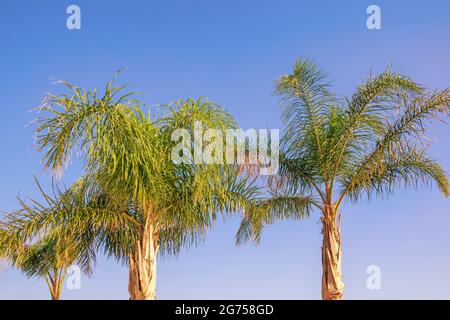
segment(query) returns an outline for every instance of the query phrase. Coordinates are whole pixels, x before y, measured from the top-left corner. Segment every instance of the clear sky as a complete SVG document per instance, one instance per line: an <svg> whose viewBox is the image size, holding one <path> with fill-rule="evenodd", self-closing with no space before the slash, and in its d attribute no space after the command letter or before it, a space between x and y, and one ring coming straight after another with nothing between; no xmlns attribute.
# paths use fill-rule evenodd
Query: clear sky
<svg viewBox="0 0 450 320"><path fill-rule="evenodd" d="M285 1L240 1L192 0L188 1L86 0L51 0L31 1L2 1L0 8L0 94L0 210L7 211L16 208L16 195L37 196L33 174L49 187L49 174L43 171L33 147L32 131L27 125L37 114L27 112L39 104L45 91L58 92L59 88L52 84L53 79L63 79L87 88L103 87L117 69L128 67L119 80L132 83L132 89L145 92L144 101L151 104L167 103L173 99L204 96L227 107L244 128L280 128L277 98L272 95L273 82L277 77L290 71L297 57L312 58L328 73L337 93L349 96L370 70L381 72L387 64L430 88L450 87L450 2L446 0L422 1L355 1ZM435 189L400 190L388 199L364 201L356 205L348 203L342 208L343 271L346 288L345 297L350 299L365 298L450 298L450 203ZM217 222L204 245L182 252L179 257L158 261L158 299L193 298L320 299L321 263L320 257L321 237L318 213L305 221L276 223L265 231L261 245L234 246L234 235L240 218ZM127 299L127 268L100 256L93 278L82 277L81 290L63 289L62 299ZM3 269L0 273L0 298L48 299L49 294L42 279L28 280L15 270ZM450 172L450 129L444 126L438 126L430 132L434 143L429 152ZM81 7L81 30L67 30L66 25L66 7L75 3ZM381 290L369 290L366 286L366 267L377 264L381 271ZM366 8L371 3L381 7L381 30L368 30ZM69 185L80 172L79 164L74 163L62 179Z"/></svg>

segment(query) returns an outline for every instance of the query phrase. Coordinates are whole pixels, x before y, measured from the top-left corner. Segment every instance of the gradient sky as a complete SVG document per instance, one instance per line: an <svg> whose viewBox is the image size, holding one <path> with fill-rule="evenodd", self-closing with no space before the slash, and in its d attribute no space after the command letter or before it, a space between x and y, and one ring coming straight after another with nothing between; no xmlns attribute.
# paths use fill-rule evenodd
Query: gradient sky
<svg viewBox="0 0 450 320"><path fill-rule="evenodd" d="M32 130L25 126L37 115L28 111L39 104L45 92L58 92L59 88L52 84L53 79L63 79L87 88L103 87L117 69L128 67L119 80L132 83L132 89L145 92L144 101L151 104L167 103L173 99L204 96L228 108L244 128L280 128L276 97L272 96L273 82L277 77L290 71L297 57L312 58L328 73L337 93L349 96L371 70L380 73L388 63L396 70L411 77L430 88L450 87L450 2L446 0L434 1L297 1L217 1L213 0L167 1L108 0L84 1L47 0L35 1L2 1L0 12L0 90L1 94L0 141L0 210L5 211L17 208L16 195L37 196L33 174L49 187L49 174L43 171L33 147ZM436 189L416 190L400 190L388 199L375 199L357 204L346 203L342 209L343 267L347 299L435 298L450 299L450 205ZM182 252L178 257L158 261L158 298L163 299L241 299L320 299L321 260L320 255L321 237L318 213L301 222L282 222L266 228L261 245L234 246L234 235L240 218L218 222L209 234L205 244ZM82 277L82 290L63 289L62 299L127 299L127 268L100 256L93 278ZM49 295L43 279L29 280L16 271L3 268L0 274L0 298L48 299ZM434 143L429 152L450 172L449 127L437 126L430 133ZM82 30L66 29L66 7L71 4L80 5L82 15ZM382 30L366 29L366 8L370 3L381 6ZM381 290L368 290L366 269L370 264L381 267ZM69 185L80 172L79 164L73 163L62 179Z"/></svg>

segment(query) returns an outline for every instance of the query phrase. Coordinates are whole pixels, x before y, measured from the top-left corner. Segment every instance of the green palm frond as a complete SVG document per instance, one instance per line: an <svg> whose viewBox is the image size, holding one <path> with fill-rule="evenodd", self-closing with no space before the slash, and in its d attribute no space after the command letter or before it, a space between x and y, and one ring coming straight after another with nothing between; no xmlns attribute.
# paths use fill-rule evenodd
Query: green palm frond
<svg viewBox="0 0 450 320"><path fill-rule="evenodd" d="M65 83L69 91L68 95L50 96L46 104L41 108L44 112L37 122L38 150L48 150L44 155L44 164L59 173L70 158L72 152L81 153L85 162L83 178L66 192L68 210L57 213L35 204L20 203L28 211L34 210L39 213L33 217L26 216L27 223L23 225L23 234L27 237L63 226L63 229L73 228L94 236L94 246L126 263L127 256L131 253L146 219L152 219L158 234L160 252L174 254L184 245L198 243L219 213L236 212L256 195L258 188L234 166L201 163L177 164L172 161L171 152L176 143L172 139L173 130L183 128L193 134L196 122L200 123L202 130L217 129L223 133L228 129L234 129L239 126L226 109L205 99L178 100L166 106L161 117L153 117L143 112L139 101L129 100L133 93L126 93L123 87L116 87L110 83L101 97L97 97L96 90L90 92Z"/></svg>
<svg viewBox="0 0 450 320"><path fill-rule="evenodd" d="M257 204L251 203L245 208L245 214L242 220L236 235L236 243L241 244L247 241L252 240L257 243L261 240L261 235L264 225L271 224L280 220L299 220L309 217L312 207L316 205L315 200L309 196L299 196L283 194L273 194L269 199L261 199Z"/></svg>
<svg viewBox="0 0 450 320"><path fill-rule="evenodd" d="M318 170L322 176L326 175L325 169L326 159L326 155L323 149L324 133L324 127L327 119L327 115L332 105L336 104L336 99L329 90L330 84L326 80L326 75L320 70L316 66L312 61L306 60L297 60L292 74L282 76L276 81L275 88L275 93L281 97L282 119L285 125L285 130L282 143L285 147L285 151L288 157L292 157L296 158L306 154L316 162Z"/></svg>

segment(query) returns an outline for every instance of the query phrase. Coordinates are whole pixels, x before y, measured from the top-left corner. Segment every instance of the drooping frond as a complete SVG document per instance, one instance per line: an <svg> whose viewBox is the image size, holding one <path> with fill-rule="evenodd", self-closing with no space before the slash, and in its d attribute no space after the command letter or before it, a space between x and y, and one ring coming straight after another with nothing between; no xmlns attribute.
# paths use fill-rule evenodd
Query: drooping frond
<svg viewBox="0 0 450 320"><path fill-rule="evenodd" d="M330 85L325 80L325 74L317 68L315 64L308 60L297 60L292 74L282 76L276 81L275 88L275 93L281 97L282 119L285 125L284 136L282 140L283 149L288 158L295 158L307 156L313 160L317 170L324 179L327 174L326 169L327 156L323 150L324 132L327 115L331 106L336 104L336 100L329 90Z"/></svg>
<svg viewBox="0 0 450 320"><path fill-rule="evenodd" d="M49 273L55 270L63 270L72 264L75 263L76 257L71 256L70 252L58 247L57 240L53 238L47 237L35 243L25 246L22 250L17 252L17 256L14 260L14 265L28 277L44 277Z"/></svg>
<svg viewBox="0 0 450 320"><path fill-rule="evenodd" d="M430 93L409 78L393 72L388 68L381 74L372 76L360 86L352 97L339 99L332 95L322 73L310 61L298 61L292 74L283 76L277 80L275 90L281 97L282 118L285 128L280 155L279 174L269 179L269 189L276 194L265 200L260 200L259 205L247 211L238 232L238 242L251 239L258 240L264 224L271 223L279 218L273 211L282 212L281 218L302 218L302 200L308 200L308 210L314 206L325 216L336 218L341 203L346 197L357 201L364 193L369 196L390 194L399 185L416 186L420 183L437 185L441 192L448 197L449 187L447 175L441 166L426 153L425 127L433 120L448 116L450 108L450 95L448 89ZM300 206L297 210L278 202L280 195L282 200L302 199L300 203L291 203ZM292 212L293 217L282 214L287 211Z"/></svg>
<svg viewBox="0 0 450 320"><path fill-rule="evenodd" d="M179 189L179 193L174 200L172 205L167 208L164 215L170 215L176 217L172 222L161 226L161 242L160 250L162 254L176 254L182 246L188 247L202 242L205 238L207 230L212 226L212 222L216 220L219 213L224 216L244 210L258 201L260 194L260 189L253 181L249 181L248 177L239 177L235 172L236 169L232 166L222 166L221 171L214 176L207 172L206 179L201 178L202 182L198 181L192 184L183 186ZM204 172L199 171L196 176L197 177Z"/></svg>
<svg viewBox="0 0 450 320"><path fill-rule="evenodd" d="M123 260L131 251L135 227L128 227L131 221L136 222L138 235L146 219L152 219L159 236L160 252L175 253L181 245L196 242L204 233L220 211L238 211L244 200L248 199L256 187L247 186L245 177L236 178L239 174L237 168L219 163L208 163L204 161L178 164L172 160L172 151L177 142L172 140L172 133L178 129L186 130L193 136L197 123L201 127L200 137L203 141L203 132L210 129L218 129L222 134L228 129L237 129L237 123L225 109L205 99L180 100L168 105L165 113L160 118L153 118L143 112L138 101L128 101L129 94L123 94L122 89L108 85L103 98L97 99L95 90L91 92L68 85L72 95L51 96L45 108L47 117L39 118L37 132L39 150L48 150L44 157L47 165L57 170L68 160L71 151L81 152L85 160L83 200L75 206L82 209L74 211L72 222L67 219L51 218L49 212L35 218L36 223L30 225L29 230L36 230L62 223L96 235L96 243L107 252ZM189 150L195 147L193 138ZM201 154L205 147L200 147Z"/></svg>
<svg viewBox="0 0 450 320"><path fill-rule="evenodd" d="M192 99L178 100L168 105L168 113L159 119L155 120L157 124L161 125L162 130L170 134L177 129L187 129L193 132L195 121L202 125L202 130L211 129L219 129L224 130L237 128L238 126L237 122L225 108L204 98L200 98L196 100Z"/></svg>
<svg viewBox="0 0 450 320"><path fill-rule="evenodd" d="M331 164L333 169L333 175L339 174L341 166L345 167L357 153L364 152L364 149L382 134L384 126L395 113L399 111L400 101L402 95L412 95L422 93L423 89L413 81L407 77L394 73L389 68L379 75L372 76L365 82L359 86L356 92L350 99L345 101L343 112L336 118L340 123L337 130L329 137L330 147L328 151L333 160ZM333 120L331 113L329 121Z"/></svg>
<svg viewBox="0 0 450 320"><path fill-rule="evenodd" d="M91 152L95 152L95 147L101 145L101 142L96 144L91 142L100 140L103 130L96 130L96 126L102 127L114 126L127 119L131 109L126 107L127 99L135 93L122 93L126 86L118 87L109 82L102 97L98 97L96 90L90 92L65 82L61 82L71 91L72 95L64 94L59 96L50 94L46 97L45 102L38 109L41 116L35 120L36 128L36 143L39 151L45 151L43 159L45 167L52 169L55 174L60 175L64 167L70 160L72 151L81 153L87 149Z"/></svg>
<svg viewBox="0 0 450 320"><path fill-rule="evenodd" d="M323 192L320 188L322 181L312 158L309 157L308 154L301 155L296 158L287 158L285 154L281 152L279 161L280 165L279 174L269 178L269 185L273 185L278 189L282 188L291 194L298 194L302 195L306 194L317 193L323 200L325 196Z"/></svg>
<svg viewBox="0 0 450 320"><path fill-rule="evenodd" d="M297 220L309 217L311 208L315 203L314 198L307 196L303 197L301 196L277 194L273 194L270 198L261 200L256 204L247 208L236 235L236 243L241 244L251 240L258 243L260 241L261 235L264 225L276 223L276 221L289 219L292 220Z"/></svg>

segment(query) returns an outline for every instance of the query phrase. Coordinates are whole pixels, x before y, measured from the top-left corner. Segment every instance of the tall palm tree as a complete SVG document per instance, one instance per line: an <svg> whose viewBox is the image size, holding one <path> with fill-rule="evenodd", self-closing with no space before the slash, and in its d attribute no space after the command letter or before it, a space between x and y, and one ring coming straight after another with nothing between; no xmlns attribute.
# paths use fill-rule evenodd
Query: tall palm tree
<svg viewBox="0 0 450 320"><path fill-rule="evenodd" d="M87 232L80 233L76 228L61 229L62 224L57 228L49 230L45 234L36 232L33 238L24 237L24 228L32 226L33 220L42 215L60 216L65 212L71 211L74 207L68 205L66 193L54 188L54 198L46 194L36 180L39 189L45 200L45 204L31 199L29 204L19 197L20 209L10 213L0 222L0 257L10 263L28 277L40 277L44 278L49 289L52 300L59 300L61 295L61 289L69 267L76 264L87 274L91 274L95 260L94 244L93 239Z"/></svg>
<svg viewBox="0 0 450 320"><path fill-rule="evenodd" d="M250 239L259 239L263 225L284 218L302 218L308 216L311 209L317 208L321 215L323 240L322 245L322 299L342 299L344 290L342 275L342 250L340 228L341 213L340 206L344 200L358 201L364 196L384 196L391 193L400 185L416 186L420 183L435 183L445 196L449 196L449 182L446 174L439 164L426 153L425 127L430 120L449 115L450 90L428 92L410 79L387 69L379 75L373 75L358 88L352 97L340 99L332 93L323 73L311 61L299 60L295 65L292 74L282 76L276 82L275 91L281 98L282 119L286 128L282 137L279 175L271 179L269 185L273 197L260 204L271 209L262 214L246 214L237 235L238 243Z"/></svg>
<svg viewBox="0 0 450 320"><path fill-rule="evenodd" d="M129 266L129 293L131 299L156 299L156 261L158 252L175 254L181 246L195 243L202 238L217 213L237 211L251 201L258 191L247 175L239 176L238 167L230 165L198 163L175 163L172 159L172 150L179 141L172 141L173 130L182 128L194 131L194 121L199 121L203 129L214 128L223 131L237 127L236 121L223 108L206 100L180 100L168 106L165 113L157 117L144 113L139 103L131 98L132 93L124 93L124 87L116 87L109 83L103 96L98 97L96 90L89 92L66 83L71 95L51 95L40 109L42 116L37 119L37 143L39 151L45 151L44 158L45 166L52 169L59 176L70 158L71 152L76 151L82 155L85 163L83 176L78 183L81 187L84 203L80 205L87 210L82 218L73 218L85 225L92 225L90 219L95 216L98 221L97 211L112 213L126 225L132 219L137 227L137 232L130 231L131 236L124 236L120 231L103 234L100 227L95 230L100 234L100 241L107 252L121 259L126 259ZM33 223L34 227L29 236L47 224L58 225L53 218L46 217L39 223ZM67 223L68 219L59 219L58 222Z"/></svg>

